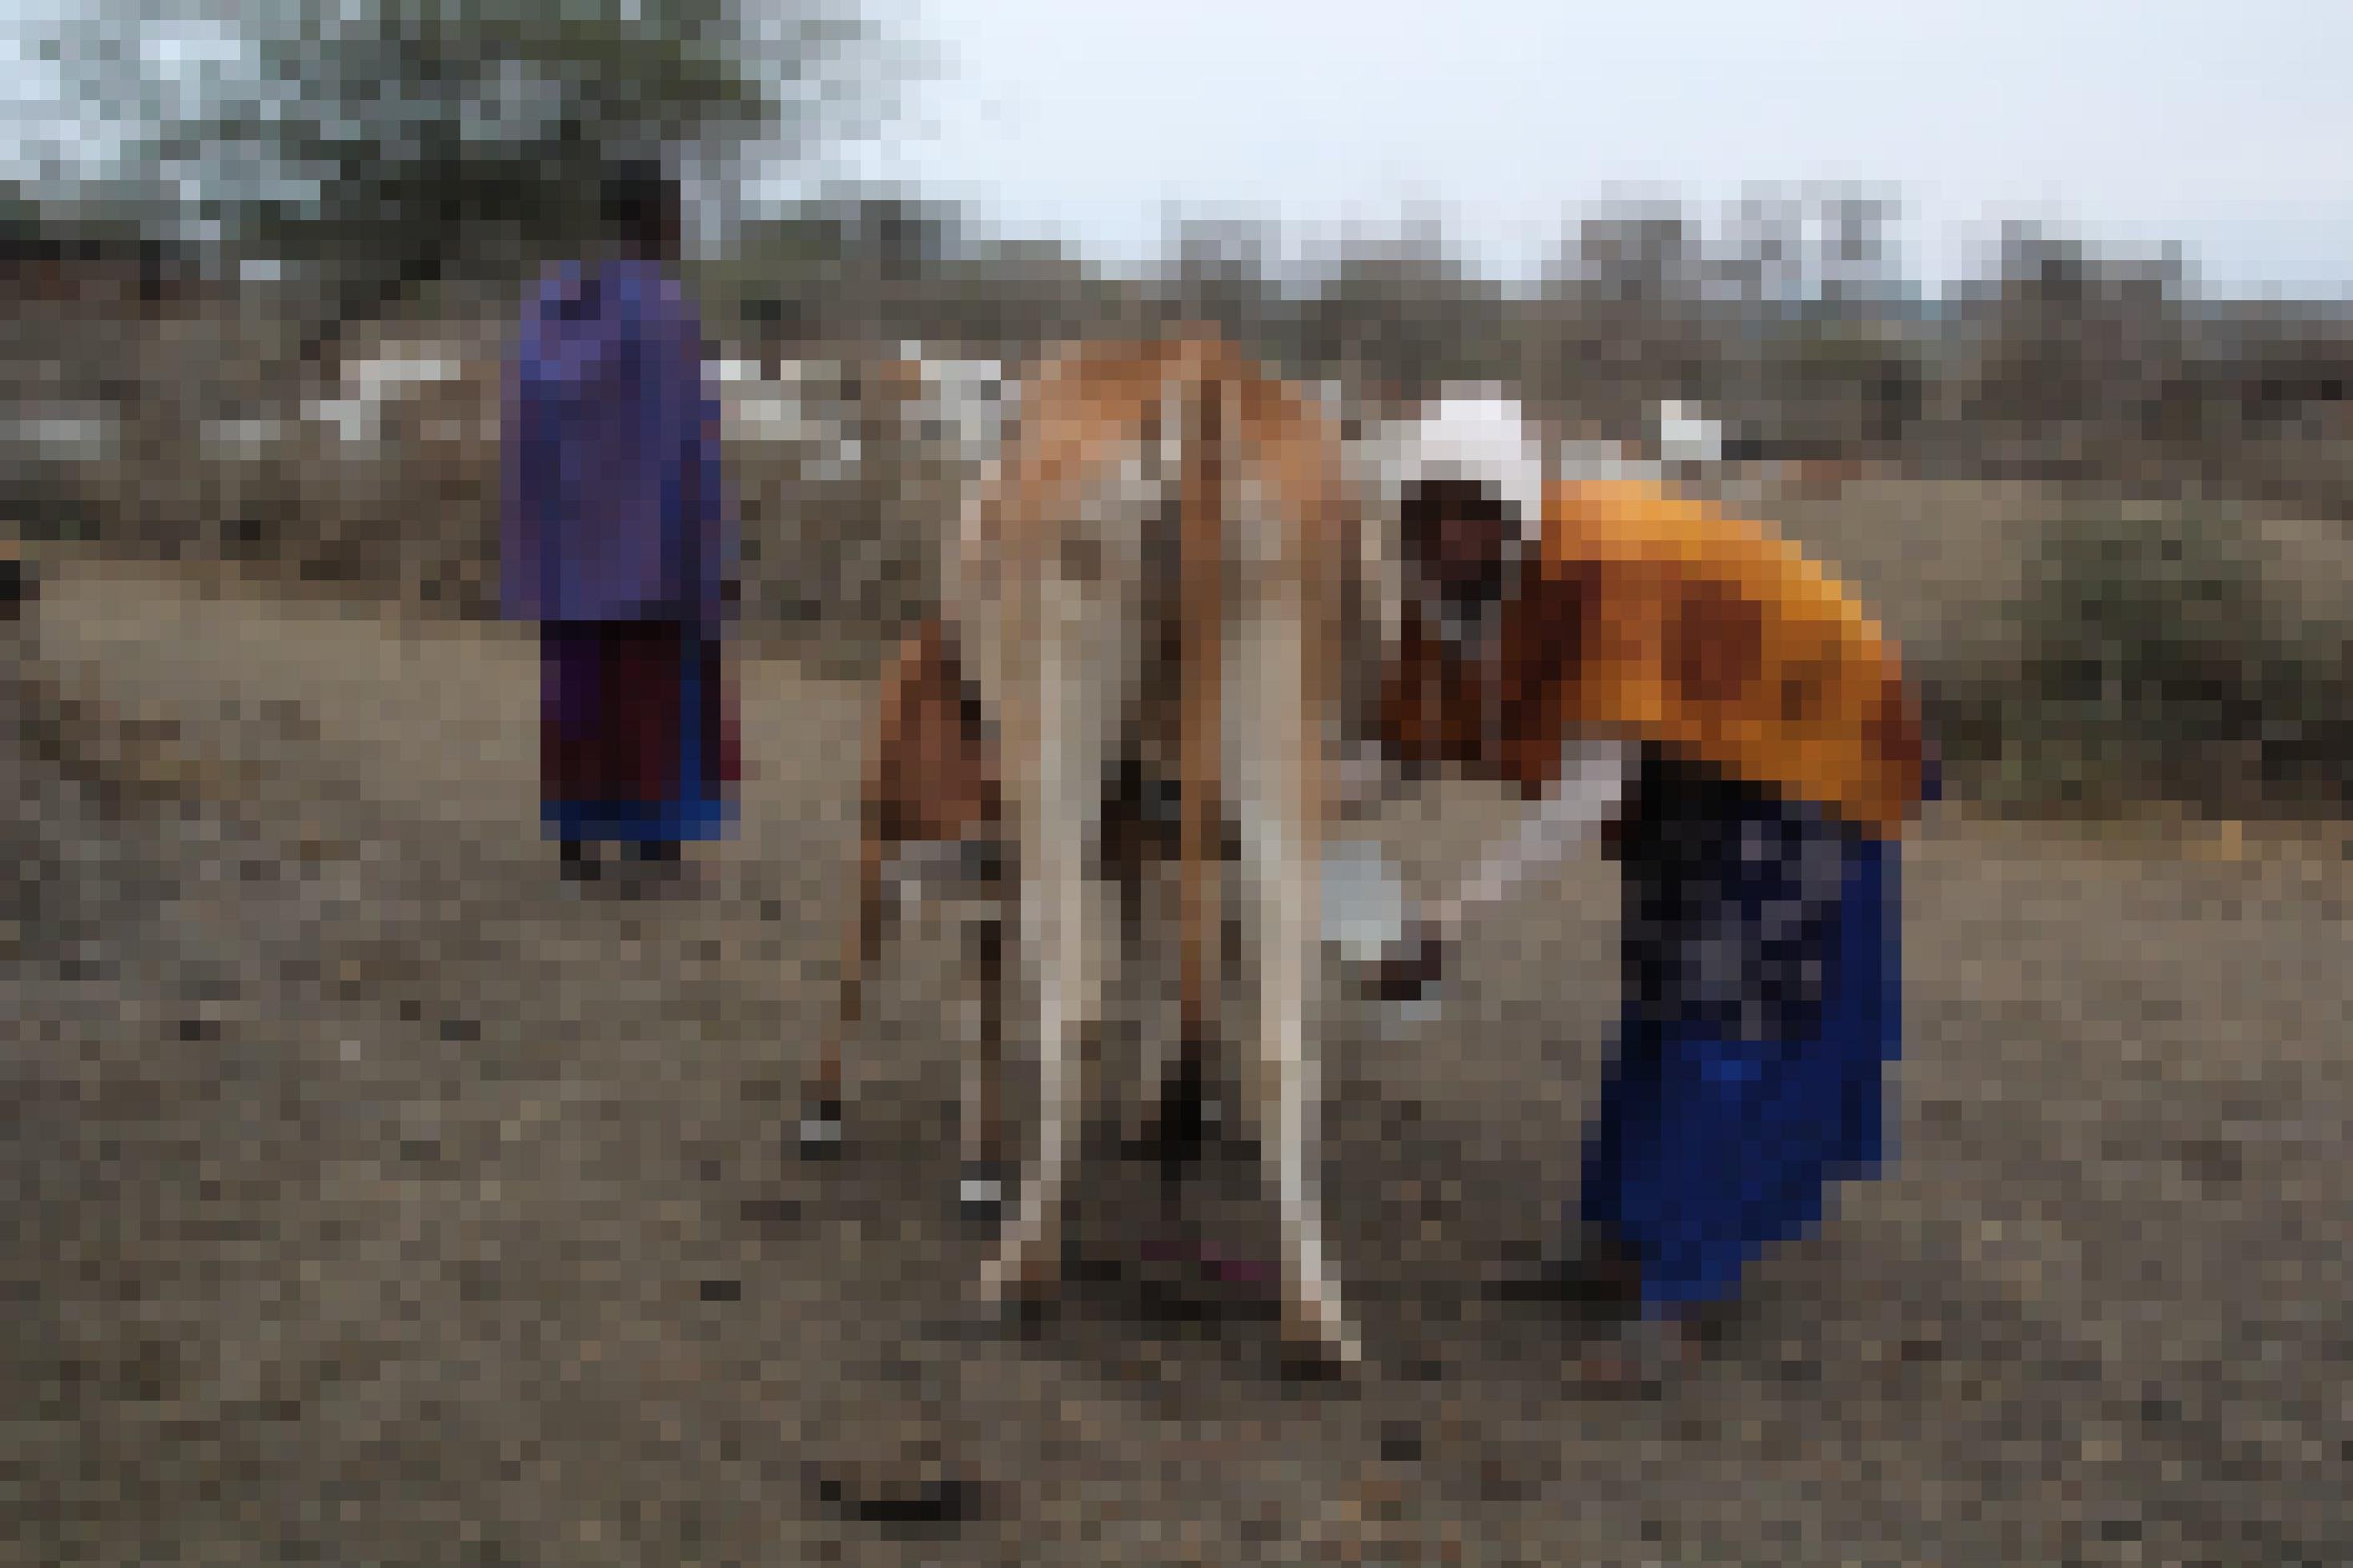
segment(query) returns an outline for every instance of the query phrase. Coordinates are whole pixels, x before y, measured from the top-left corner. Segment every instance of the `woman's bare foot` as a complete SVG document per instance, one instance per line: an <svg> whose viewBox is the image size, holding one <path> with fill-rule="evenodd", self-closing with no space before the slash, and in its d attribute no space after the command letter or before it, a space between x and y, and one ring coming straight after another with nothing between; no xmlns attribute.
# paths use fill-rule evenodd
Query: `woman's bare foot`
<svg viewBox="0 0 2353 1568"><path fill-rule="evenodd" d="M1671 1381L1692 1371L1704 1360L1706 1350L1704 1333L1697 1322L1683 1315L1640 1318L1624 1325L1607 1343L1586 1353L1577 1363L1574 1380L1582 1393L1605 1397L1647 1398L1658 1396Z"/></svg>
<svg viewBox="0 0 2353 1568"><path fill-rule="evenodd" d="M1504 1272L1498 1280L1499 1292L1508 1297L1565 1303L1611 1315L1628 1314L1640 1306L1641 1274L1639 1259L1605 1226L1582 1226L1568 1252Z"/></svg>

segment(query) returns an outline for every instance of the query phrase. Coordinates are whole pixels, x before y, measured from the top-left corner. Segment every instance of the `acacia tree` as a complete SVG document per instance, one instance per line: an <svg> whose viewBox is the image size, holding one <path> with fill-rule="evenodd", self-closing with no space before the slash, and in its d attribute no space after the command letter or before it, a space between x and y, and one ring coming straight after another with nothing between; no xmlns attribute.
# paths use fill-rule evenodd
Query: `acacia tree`
<svg viewBox="0 0 2353 1568"><path fill-rule="evenodd" d="M48 52L86 93L137 117L125 178L210 226L237 253L274 258L316 275L323 317L304 346L381 309L409 287L452 276L508 276L586 237L600 172L619 158L664 156L704 199L733 190L745 175L802 162L845 137L870 133L886 119L906 57L846 5L826 0L103 0L65 26ZM157 29L235 42L198 88L153 91Z"/></svg>

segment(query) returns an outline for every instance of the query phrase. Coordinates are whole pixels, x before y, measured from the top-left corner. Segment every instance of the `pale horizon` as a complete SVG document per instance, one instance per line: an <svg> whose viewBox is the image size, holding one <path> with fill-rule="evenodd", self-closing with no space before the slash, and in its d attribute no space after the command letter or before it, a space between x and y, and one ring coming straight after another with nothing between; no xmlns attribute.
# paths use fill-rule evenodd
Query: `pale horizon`
<svg viewBox="0 0 2353 1568"><path fill-rule="evenodd" d="M2217 21L2211 8L2169 0L2135 6L2128 28L2088 0L1989 0L1956 22L1927 7L1695 0L1644 12L1502 0L1442 12L1381 0L1340 5L1198 0L1183 7L1087 5L1063 0L897 0L885 18L944 52L944 80L918 87L896 144L858 165L969 204L1011 229L1071 237L1104 260L1139 260L1157 249L1166 206L1187 203L1280 216L1296 238L1353 220L1379 226L1414 203L1435 206L1489 270L1525 277L1553 248L1566 216L1623 195L1686 197L1699 217L1756 183L1841 182L1900 195L1909 215L1897 232L1910 273L1932 286L1983 273L2003 218L2041 219L2133 254L2179 241L2206 286L2232 291L2342 291L2353 279L2353 174L2342 159L2340 60L2353 55L2353 10L2253 0Z"/></svg>
<svg viewBox="0 0 2353 1568"><path fill-rule="evenodd" d="M869 14L940 58L934 79L914 81L891 135L748 196L803 193L827 174L958 203L999 233L1060 239L1100 263L1132 266L1158 255L1171 209L1213 210L1276 220L1291 252L1328 244L1345 226L1388 226L1410 208L1438 213L1475 266L1510 279L1533 275L1578 214L1627 197L1680 200L1705 224L1746 186L1844 183L1901 198L1901 269L1930 289L1986 273L2004 219L2041 221L2127 255L2179 243L2200 285L2217 293L2353 293L2353 171L2342 158L2337 61L2353 57L2353 8L2249 0L2221 18L2187 0L2148 0L2129 12L2087 0L1986 0L1956 20L1936 11L1828 0L1782 6L1698 0L1645 12L1502 0L1440 12L1384 0L1339 5L1193 0L1182 8L1030 0L881 0ZM85 164L104 161L100 140L74 132L50 66L25 54L21 36L66 0L0 0L0 67L12 79L9 161L21 177L43 149ZM205 42L172 44L159 28L148 47L159 74L223 58Z"/></svg>

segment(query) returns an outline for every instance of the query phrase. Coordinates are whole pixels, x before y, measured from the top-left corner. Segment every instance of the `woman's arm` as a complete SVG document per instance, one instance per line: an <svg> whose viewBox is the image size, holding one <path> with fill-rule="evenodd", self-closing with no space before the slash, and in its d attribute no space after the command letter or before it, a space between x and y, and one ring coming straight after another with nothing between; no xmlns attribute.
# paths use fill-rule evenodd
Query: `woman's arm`
<svg viewBox="0 0 2353 1568"><path fill-rule="evenodd" d="M1428 918L1441 940L1452 941L1464 920L1478 908L1500 901L1529 876L1557 863L1577 844L1595 832L1619 809L1632 778L1637 754L1633 745L1614 741L1595 741L1566 746L1556 778L1536 808L1525 817L1514 838L1482 860L1452 898L1439 901Z"/></svg>
<svg viewBox="0 0 2353 1568"><path fill-rule="evenodd" d="M1508 843L1488 856L1452 896L1429 907L1373 964L1369 989L1377 999L1399 1004L1425 998L1445 971L1448 955L1471 912L1501 900L1535 871L1562 860L1572 847L1599 829L1620 809L1640 759L1637 746L1613 742L1594 742L1566 747L1556 781Z"/></svg>

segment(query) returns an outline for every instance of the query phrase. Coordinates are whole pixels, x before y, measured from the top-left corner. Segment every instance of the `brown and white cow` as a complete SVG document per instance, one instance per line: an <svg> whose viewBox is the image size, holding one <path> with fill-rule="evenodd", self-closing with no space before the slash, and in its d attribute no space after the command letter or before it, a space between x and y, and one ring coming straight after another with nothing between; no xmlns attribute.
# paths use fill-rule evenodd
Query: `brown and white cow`
<svg viewBox="0 0 2353 1568"><path fill-rule="evenodd" d="M1059 1276L1062 1207L1117 930L1134 927L1104 896L1147 832L1143 792L1105 790L1120 775L1175 785L1182 1030L1180 1081L1195 1083L1218 1024L1225 866L1238 866L1257 964L1257 1016L1240 1033L1241 1089L1280 1210L1284 1332L1293 1346L1326 1366L1352 1366L1361 1355L1326 1256L1316 1175L1318 883L1348 633L1380 598L1336 429L1311 400L1212 337L1072 348L1045 362L1021 388L1020 412L994 474L976 492L944 573L948 621L911 637L883 700L861 841L861 916L851 943L843 1016L853 1023L883 918L885 864L909 843L1007 843L1017 942L1038 1004L1040 1140L981 1290L998 1305L1046 1295ZM966 1116L966 1155L985 1166L1001 1149L993 1082L1001 1018L987 1000ZM805 1142L835 1135L840 1067L836 1037L810 1078ZM984 935L977 948L985 998L997 992L999 953Z"/></svg>

